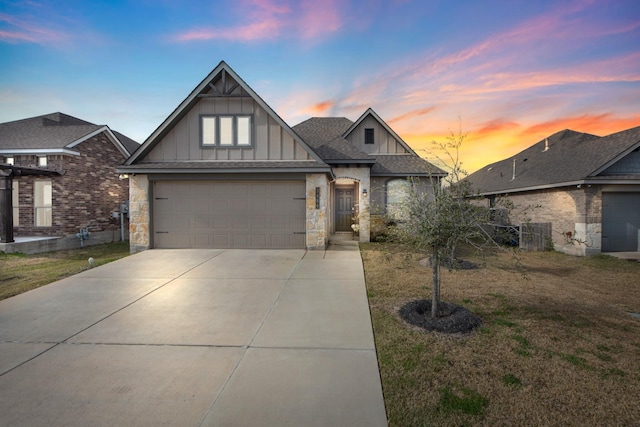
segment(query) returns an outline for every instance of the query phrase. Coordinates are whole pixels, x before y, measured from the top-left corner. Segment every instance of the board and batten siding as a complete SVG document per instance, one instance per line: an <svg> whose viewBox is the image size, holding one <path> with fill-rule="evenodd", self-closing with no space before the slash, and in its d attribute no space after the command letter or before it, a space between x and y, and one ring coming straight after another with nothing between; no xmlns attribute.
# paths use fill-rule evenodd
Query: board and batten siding
<svg viewBox="0 0 640 427"><path fill-rule="evenodd" d="M347 140L357 149L368 154L402 154L409 153L404 146L398 141L374 118L369 116L362 121L357 128L348 135ZM365 128L374 128L374 144L365 144Z"/></svg>
<svg viewBox="0 0 640 427"><path fill-rule="evenodd" d="M300 145L261 107L252 98L219 97L221 98L203 98L184 116L151 151L146 157L146 161L156 162L214 160L230 161L255 160L310 160L312 156ZM203 148L201 144L200 117L204 115L219 115L247 114L252 116L252 146L245 148L234 147L230 148L209 147Z"/></svg>

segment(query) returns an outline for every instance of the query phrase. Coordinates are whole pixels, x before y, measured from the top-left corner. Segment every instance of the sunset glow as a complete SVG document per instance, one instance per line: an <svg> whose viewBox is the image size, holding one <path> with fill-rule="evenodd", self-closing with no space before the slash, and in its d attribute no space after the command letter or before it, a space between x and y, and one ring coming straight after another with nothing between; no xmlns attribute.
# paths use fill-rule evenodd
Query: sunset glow
<svg viewBox="0 0 640 427"><path fill-rule="evenodd" d="M612 2L593 0L526 2L453 2L397 0L387 2L320 0L253 0L202 2L176 2L90 3L67 0L34 2L0 1L0 118L2 122L58 111L106 125L142 142L222 59L226 61L290 126L314 116L341 116L355 120L370 106L402 137L425 158L432 159L431 141L442 141L459 130L467 135L460 156L469 172L514 154L556 132L567 128L601 136L640 125L640 4L634 0Z"/></svg>

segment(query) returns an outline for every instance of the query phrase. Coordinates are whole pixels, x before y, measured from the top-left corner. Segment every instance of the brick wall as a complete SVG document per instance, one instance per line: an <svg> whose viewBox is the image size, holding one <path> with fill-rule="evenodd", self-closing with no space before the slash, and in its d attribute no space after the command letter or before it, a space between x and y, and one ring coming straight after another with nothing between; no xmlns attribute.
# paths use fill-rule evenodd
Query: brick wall
<svg viewBox="0 0 640 427"><path fill-rule="evenodd" d="M555 189L541 190L509 195L508 199L516 205L510 214L508 219L510 224L519 224L524 222L541 223L552 223L552 239L556 250L576 255L584 255L588 253L599 252L600 246L602 198L600 186L578 186ZM571 233L569 237L566 233Z"/></svg>
<svg viewBox="0 0 640 427"><path fill-rule="evenodd" d="M15 236L60 236L78 233L79 229L89 227L90 233L120 229L120 220L112 218L112 212L119 211L119 205L128 200L128 180L120 180L115 170L116 166L122 164L126 158L102 132L72 149L81 155L47 155L47 169L65 171L62 176L21 176L15 178L19 187L19 226L14 229ZM35 227L33 203L34 195L34 183L38 180L50 180L52 184L52 227ZM37 167L37 156L14 156L15 166Z"/></svg>

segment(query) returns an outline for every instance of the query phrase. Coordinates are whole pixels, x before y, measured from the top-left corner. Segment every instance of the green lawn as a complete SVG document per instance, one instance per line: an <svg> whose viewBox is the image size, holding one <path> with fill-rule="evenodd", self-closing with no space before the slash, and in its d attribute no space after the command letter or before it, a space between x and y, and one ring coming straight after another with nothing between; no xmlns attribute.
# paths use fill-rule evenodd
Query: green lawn
<svg viewBox="0 0 640 427"><path fill-rule="evenodd" d="M522 262L527 269L526 277L516 270L508 254L488 257L486 267L475 270L443 271L442 300L462 305L483 319L483 325L469 336L453 336L425 331L407 324L396 314L402 305L412 300L430 298L430 270L417 263L424 255L403 252L390 244L361 244L376 345L386 406L391 426L532 425L638 425L640 410L637 399L640 394L640 321L628 312L640 312L640 264L604 256L586 258L572 257L553 252L522 254Z"/></svg>
<svg viewBox="0 0 640 427"><path fill-rule="evenodd" d="M69 250L30 255L0 253L0 300L28 291L90 268L88 261L90 257L94 258L94 266L101 265L129 255L129 241L120 242L101 245L90 246L80 249Z"/></svg>

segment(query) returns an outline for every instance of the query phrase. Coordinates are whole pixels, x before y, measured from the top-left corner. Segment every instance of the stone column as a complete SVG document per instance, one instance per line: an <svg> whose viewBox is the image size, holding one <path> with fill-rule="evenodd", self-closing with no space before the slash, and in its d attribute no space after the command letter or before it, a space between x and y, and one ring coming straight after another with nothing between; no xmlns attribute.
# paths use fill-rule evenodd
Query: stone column
<svg viewBox="0 0 640 427"><path fill-rule="evenodd" d="M306 248L311 250L316 249L324 250L328 242L329 234L328 206L329 190L329 183L325 174L306 174Z"/></svg>
<svg viewBox="0 0 640 427"><path fill-rule="evenodd" d="M149 193L150 195L149 181L147 175L131 175L129 183L130 198L129 219L130 252L133 253L139 252L150 248L150 211L149 206L150 200Z"/></svg>

